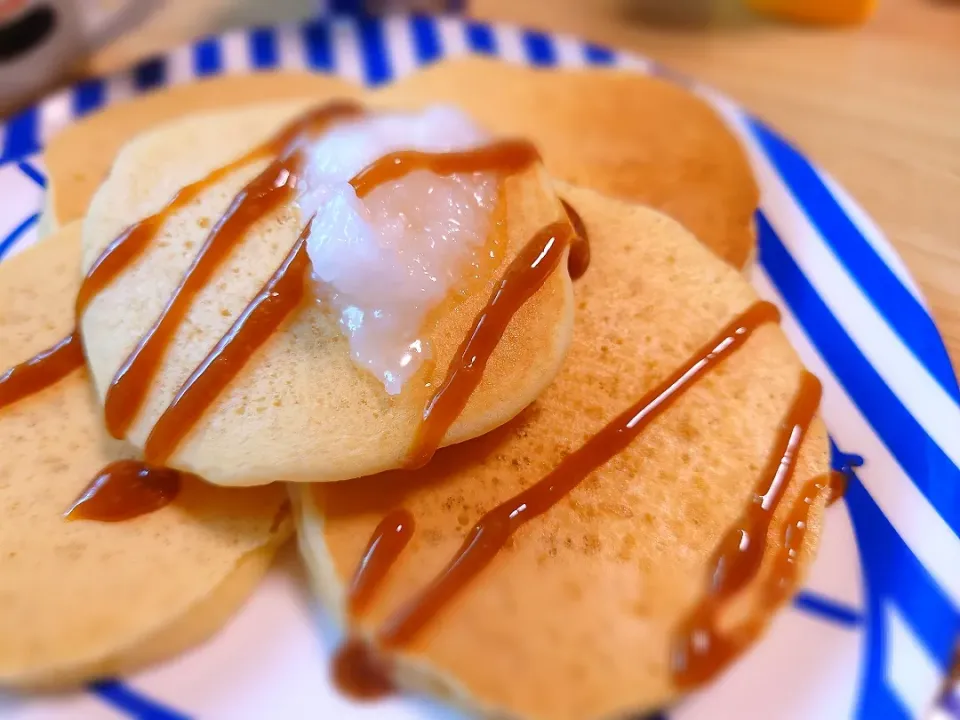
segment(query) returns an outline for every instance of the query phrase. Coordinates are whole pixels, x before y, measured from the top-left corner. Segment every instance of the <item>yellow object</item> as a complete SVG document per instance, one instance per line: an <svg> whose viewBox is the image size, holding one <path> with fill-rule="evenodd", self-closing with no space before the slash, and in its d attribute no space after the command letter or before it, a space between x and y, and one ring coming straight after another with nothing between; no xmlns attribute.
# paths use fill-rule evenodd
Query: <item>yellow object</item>
<svg viewBox="0 0 960 720"><path fill-rule="evenodd" d="M876 8L876 0L749 0L749 5L756 11L787 20L815 24L851 24L865 22Z"/></svg>

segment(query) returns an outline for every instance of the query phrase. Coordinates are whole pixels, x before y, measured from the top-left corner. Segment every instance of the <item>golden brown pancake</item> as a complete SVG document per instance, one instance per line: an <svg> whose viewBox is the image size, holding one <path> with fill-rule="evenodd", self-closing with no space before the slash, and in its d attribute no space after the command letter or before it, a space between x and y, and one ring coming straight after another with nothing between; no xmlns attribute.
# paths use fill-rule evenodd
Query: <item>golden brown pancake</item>
<svg viewBox="0 0 960 720"><path fill-rule="evenodd" d="M505 233L506 259L462 301L447 307L427 333L436 365L426 364L397 397L388 395L379 379L354 365L335 318L314 301L294 312L208 410L166 463L223 485L249 485L274 481L336 481L400 467L407 459L430 388L439 385L459 345L513 256L544 226L563 217L563 210L540 164L502 180L502 224L494 226ZM254 107L225 113L193 116L142 135L126 146L92 202L84 226L84 269L128 225L158 210L181 186L200 178L257 145L303 108L302 103ZM92 302L82 319L85 347L97 392L102 400L117 369L159 314L208 233L240 188L267 164L262 160L236 171L168 220L148 251ZM257 222L193 304L151 386L145 405L126 437L138 448L183 382L228 329L293 246L305 222L292 207L284 207ZM559 369L572 328L573 298L565 257L540 290L517 312L490 360L481 383L443 441L446 445L476 437L511 419L540 393Z"/></svg>
<svg viewBox="0 0 960 720"><path fill-rule="evenodd" d="M186 481L173 503L151 514L119 523L63 519L62 514L102 467L113 461L136 456L132 447L108 438L86 371L80 369L52 387L0 410L0 441L4 455L0 468L0 665L0 688L64 687L128 671L175 654L208 638L233 615L265 572L277 548L290 534L285 492L278 486L239 490L217 488L196 480ZM56 341L71 329L80 255L79 225L73 224L34 247L0 265L0 368L6 369Z"/></svg>
<svg viewBox="0 0 960 720"><path fill-rule="evenodd" d="M678 220L700 240L733 266L743 269L756 247L752 218L759 202L759 191L742 146L713 109L691 92L661 79L632 72L606 69L558 70L534 69L477 56L445 61L395 83L374 95L374 101L401 107L446 101L459 107L495 133L533 138L541 151L548 171L556 178L612 196L654 207Z"/></svg>
<svg viewBox="0 0 960 720"><path fill-rule="evenodd" d="M708 105L688 91L661 80L629 72L610 70L535 70L488 59L474 57L447 60L367 96L372 102L415 107L440 101L458 105L495 133L525 136L534 140L543 154L549 171L560 179L660 209L681 222L716 253L739 269L745 266L756 246L751 217L758 204L758 189L740 144ZM143 130L194 112L238 107L247 103L302 98L319 104L333 97L357 97L363 92L339 79L302 73L277 73L210 79L191 85L174 87L110 107L65 129L51 141L44 152L51 196L42 221L48 227L82 217L95 190L108 171L120 148Z"/></svg>
<svg viewBox="0 0 960 720"><path fill-rule="evenodd" d="M409 645L396 652L395 680L403 687L431 692L482 716L560 720L637 716L668 703L680 693L672 681L669 658L674 631L705 591L712 552L749 503L801 381L802 365L777 325L768 323L690 388L629 445L548 512L521 527L494 560ZM560 375L518 419L481 438L440 452L430 465L415 473L388 473L335 485L292 486L300 547L318 595L345 626L345 591L376 525L390 509L406 507L416 519L416 532L361 620L349 622L351 631L368 637L445 566L480 516L542 478L570 453L678 368L723 327L757 300L752 287L672 220L652 210L571 188L560 191L582 216L592 243L592 265L575 287L578 306L572 344ZM798 452L795 476L773 518L760 574L722 619L725 627L751 615L763 626L776 609L758 601L759 589L783 543L784 521L806 481L828 471L828 443L824 425L816 418ZM815 501L798 561L805 570L817 545L825 497Z"/></svg>
<svg viewBox="0 0 960 720"><path fill-rule="evenodd" d="M47 203L42 216L42 224L52 232L57 226L83 217L94 194L108 173L121 148L143 131L196 112L226 110L256 102L264 103L297 99L320 104L334 97L347 98L359 96L360 90L355 85L333 76L300 72L276 72L211 78L171 87L118 103L73 123L52 138L45 148L44 158L48 179Z"/></svg>

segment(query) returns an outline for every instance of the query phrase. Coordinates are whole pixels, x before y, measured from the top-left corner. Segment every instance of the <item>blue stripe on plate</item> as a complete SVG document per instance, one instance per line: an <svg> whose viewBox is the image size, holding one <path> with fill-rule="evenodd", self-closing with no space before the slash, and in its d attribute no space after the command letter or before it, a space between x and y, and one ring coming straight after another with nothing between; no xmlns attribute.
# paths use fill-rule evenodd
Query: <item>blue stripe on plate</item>
<svg viewBox="0 0 960 720"><path fill-rule="evenodd" d="M31 154L40 150L38 134L38 110L36 106L30 106L5 121L6 131L2 154L0 154L0 162L7 161Z"/></svg>
<svg viewBox="0 0 960 720"><path fill-rule="evenodd" d="M365 12L364 4L363 0L329 0L329 10L334 13L353 14L360 14Z"/></svg>
<svg viewBox="0 0 960 720"><path fill-rule="evenodd" d="M330 28L327 23L318 20L307 23L301 27L304 41L307 64L311 69L328 71L333 69L334 65Z"/></svg>
<svg viewBox="0 0 960 720"><path fill-rule="evenodd" d="M857 627L863 620L860 612L844 604L820 594L809 591L801 591L794 599L794 607L807 613L816 616L829 622L847 627Z"/></svg>
<svg viewBox="0 0 960 720"><path fill-rule="evenodd" d="M46 188L46 179L42 172L26 160L21 160L18 164L19 169L33 181L37 185L42 188Z"/></svg>
<svg viewBox="0 0 960 720"><path fill-rule="evenodd" d="M271 27L259 27L251 30L249 34L249 48L252 67L259 69L275 69L279 63L279 54L276 30Z"/></svg>
<svg viewBox="0 0 960 720"><path fill-rule="evenodd" d="M892 602L908 621L913 632L943 671L948 667L957 633L960 629L960 617L939 592L920 563L910 552L855 475L848 488L846 499L860 549L867 600L866 633L866 659L859 697L858 717L866 719L909 716L888 685L891 659L886 645L884 605ZM904 677L902 684L909 685L918 680Z"/></svg>
<svg viewBox="0 0 960 720"><path fill-rule="evenodd" d="M871 720L876 717L885 720L911 720L908 713L886 683L886 665L889 654L887 639L882 619L883 615L880 589L875 578L863 572L863 585L866 598L866 615L864 639L865 644L864 657L854 713L852 720ZM854 526L861 558L872 552L870 546L865 546L857 529L864 522L858 509L861 498L865 495L867 503L872 501L859 483L854 478L848 485L846 500Z"/></svg>
<svg viewBox="0 0 960 720"><path fill-rule="evenodd" d="M550 36L543 32L527 30L522 32L522 43L528 60L532 65L539 66L554 66L557 62L557 55L553 40Z"/></svg>
<svg viewBox="0 0 960 720"><path fill-rule="evenodd" d="M895 605L907 620L914 633L942 671L950 667L957 637L960 632L960 614L921 563L912 553L854 475L847 492L847 504L853 519L865 573L885 600ZM883 622L879 616L872 621Z"/></svg>
<svg viewBox="0 0 960 720"><path fill-rule="evenodd" d="M38 222L40 215L39 211L25 219L17 226L4 238L0 242L0 260L12 248L19 238L33 227Z"/></svg>
<svg viewBox="0 0 960 720"><path fill-rule="evenodd" d="M442 55L439 33L434 19L427 16L413 16L410 21L415 56L420 63L427 63L439 59Z"/></svg>
<svg viewBox="0 0 960 720"><path fill-rule="evenodd" d="M134 84L137 89L143 91L163 86L166 82L166 57L157 57L148 59L137 64L134 69L133 73L134 79Z"/></svg>
<svg viewBox="0 0 960 720"><path fill-rule="evenodd" d="M76 116L83 116L99 108L104 104L106 97L106 91L105 82L101 79L94 78L82 80L72 87L72 101L73 111Z"/></svg>
<svg viewBox="0 0 960 720"><path fill-rule="evenodd" d="M220 39L216 37L211 37L200 40L193 46L193 61L195 74L199 76L216 75L222 70L222 50L220 44Z"/></svg>
<svg viewBox="0 0 960 720"><path fill-rule="evenodd" d="M788 252L764 215L758 212L757 221L760 261L808 336L870 425L917 487L956 534L960 535L960 471L930 437L890 389L836 320Z"/></svg>
<svg viewBox="0 0 960 720"><path fill-rule="evenodd" d="M946 667L956 634L960 629L960 614L892 527L852 472L846 501L852 515L861 518L855 525L869 591L873 596L868 604L868 655L879 653L882 660L868 659L868 665L883 664L883 601L894 603L928 652L942 667ZM898 451L923 452L923 448L909 447L923 442L917 438L918 427L844 333L795 263L763 215L758 213L760 261L804 331L852 397L888 445L895 443ZM911 454L908 458L918 474L913 477L930 490L929 464L917 465L920 459ZM878 699L872 702L896 704L894 697L873 688ZM938 484L949 484L950 480L934 473L932 477ZM948 519L956 520L957 508L951 505ZM866 713L862 717L887 717ZM884 666L880 672L887 673L890 669ZM958 470L942 458L953 471Z"/></svg>
<svg viewBox="0 0 960 720"><path fill-rule="evenodd" d="M188 716L165 706L134 691L119 681L113 680L107 680L96 683L90 687L91 692L120 711L137 720L189 720Z"/></svg>
<svg viewBox="0 0 960 720"><path fill-rule="evenodd" d="M616 58L615 53L608 48L591 43L584 43L584 53L587 63L593 65L609 65L613 64Z"/></svg>
<svg viewBox="0 0 960 720"><path fill-rule="evenodd" d="M472 21L467 21L464 25L466 43L471 52L479 54L493 55L497 53L497 44L495 34L490 26L484 23Z"/></svg>
<svg viewBox="0 0 960 720"><path fill-rule="evenodd" d="M374 86L389 81L392 77L392 70L389 63L390 54L387 49L382 21L378 18L370 17L361 17L356 19L365 80L368 85Z"/></svg>
<svg viewBox="0 0 960 720"><path fill-rule="evenodd" d="M801 154L763 124L754 119L748 119L750 129L805 213L854 280L919 361L954 400L960 403L960 389L949 358L934 322L926 310L906 288L864 237L830 192L814 169Z"/></svg>

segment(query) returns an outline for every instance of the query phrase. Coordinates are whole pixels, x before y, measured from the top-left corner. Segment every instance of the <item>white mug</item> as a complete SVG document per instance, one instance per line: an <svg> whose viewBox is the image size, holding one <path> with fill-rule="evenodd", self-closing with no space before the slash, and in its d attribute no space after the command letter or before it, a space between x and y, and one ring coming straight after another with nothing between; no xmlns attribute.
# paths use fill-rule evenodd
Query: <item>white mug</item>
<svg viewBox="0 0 960 720"><path fill-rule="evenodd" d="M0 0L0 110L7 109L53 83L82 57L112 39L147 15L155 3L144 0Z"/></svg>

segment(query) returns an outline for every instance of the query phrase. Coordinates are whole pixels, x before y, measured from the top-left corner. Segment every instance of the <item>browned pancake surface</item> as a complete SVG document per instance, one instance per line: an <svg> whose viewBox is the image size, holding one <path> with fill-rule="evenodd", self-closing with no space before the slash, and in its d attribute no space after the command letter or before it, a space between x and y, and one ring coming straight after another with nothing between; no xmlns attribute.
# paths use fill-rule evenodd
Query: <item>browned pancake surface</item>
<svg viewBox="0 0 960 720"><path fill-rule="evenodd" d="M677 696L668 658L676 626L705 590L711 552L746 507L800 383L802 366L778 326L760 327L744 346L691 387L623 452L598 470L549 512L523 526L496 558L399 657L398 677L405 687L426 688L485 715L531 718L609 718L661 707ZM297 488L299 541L319 595L342 619L344 592L374 528L387 511L402 505L416 517L416 533L358 627L369 634L443 568L480 516L545 476L566 455L691 358L691 354L757 299L749 285L672 221L654 211L609 200L586 190L561 190L585 220L592 243L592 265L575 287L578 304L572 345L560 376L516 421L476 440L441 452L431 465L414 474L385 474L337 485ZM782 544L785 517L807 480L829 470L825 427L816 419L799 453L796 475L770 528L762 578ZM752 585L724 620L735 624L757 612L762 624L775 609L762 605ZM816 501L799 562L805 567L817 545L824 497Z"/></svg>
<svg viewBox="0 0 960 720"><path fill-rule="evenodd" d="M742 146L711 107L692 93L666 81L634 72L604 69L558 70L533 69L485 58L471 57L445 61L391 85L373 96L377 102L414 106L434 102L448 102L465 110L495 133L528 137L538 144L549 172L556 178L609 195L653 207L675 218L718 255L737 268L743 268L754 253L755 241L752 218L759 201L759 191Z"/></svg>
<svg viewBox="0 0 960 720"><path fill-rule="evenodd" d="M130 671L157 660L168 658L209 637L233 615L265 572L276 549L290 534L284 490L277 486L245 490L224 490L196 480L186 482L174 503L154 513L119 523L65 520L62 515L100 469L113 461L136 456L132 447L108 438L86 371L80 369L52 387L0 410L0 518L0 687L62 687ZM71 329L74 297L79 284L80 228L74 223L20 255L0 263L0 367L4 370L58 340Z"/></svg>

